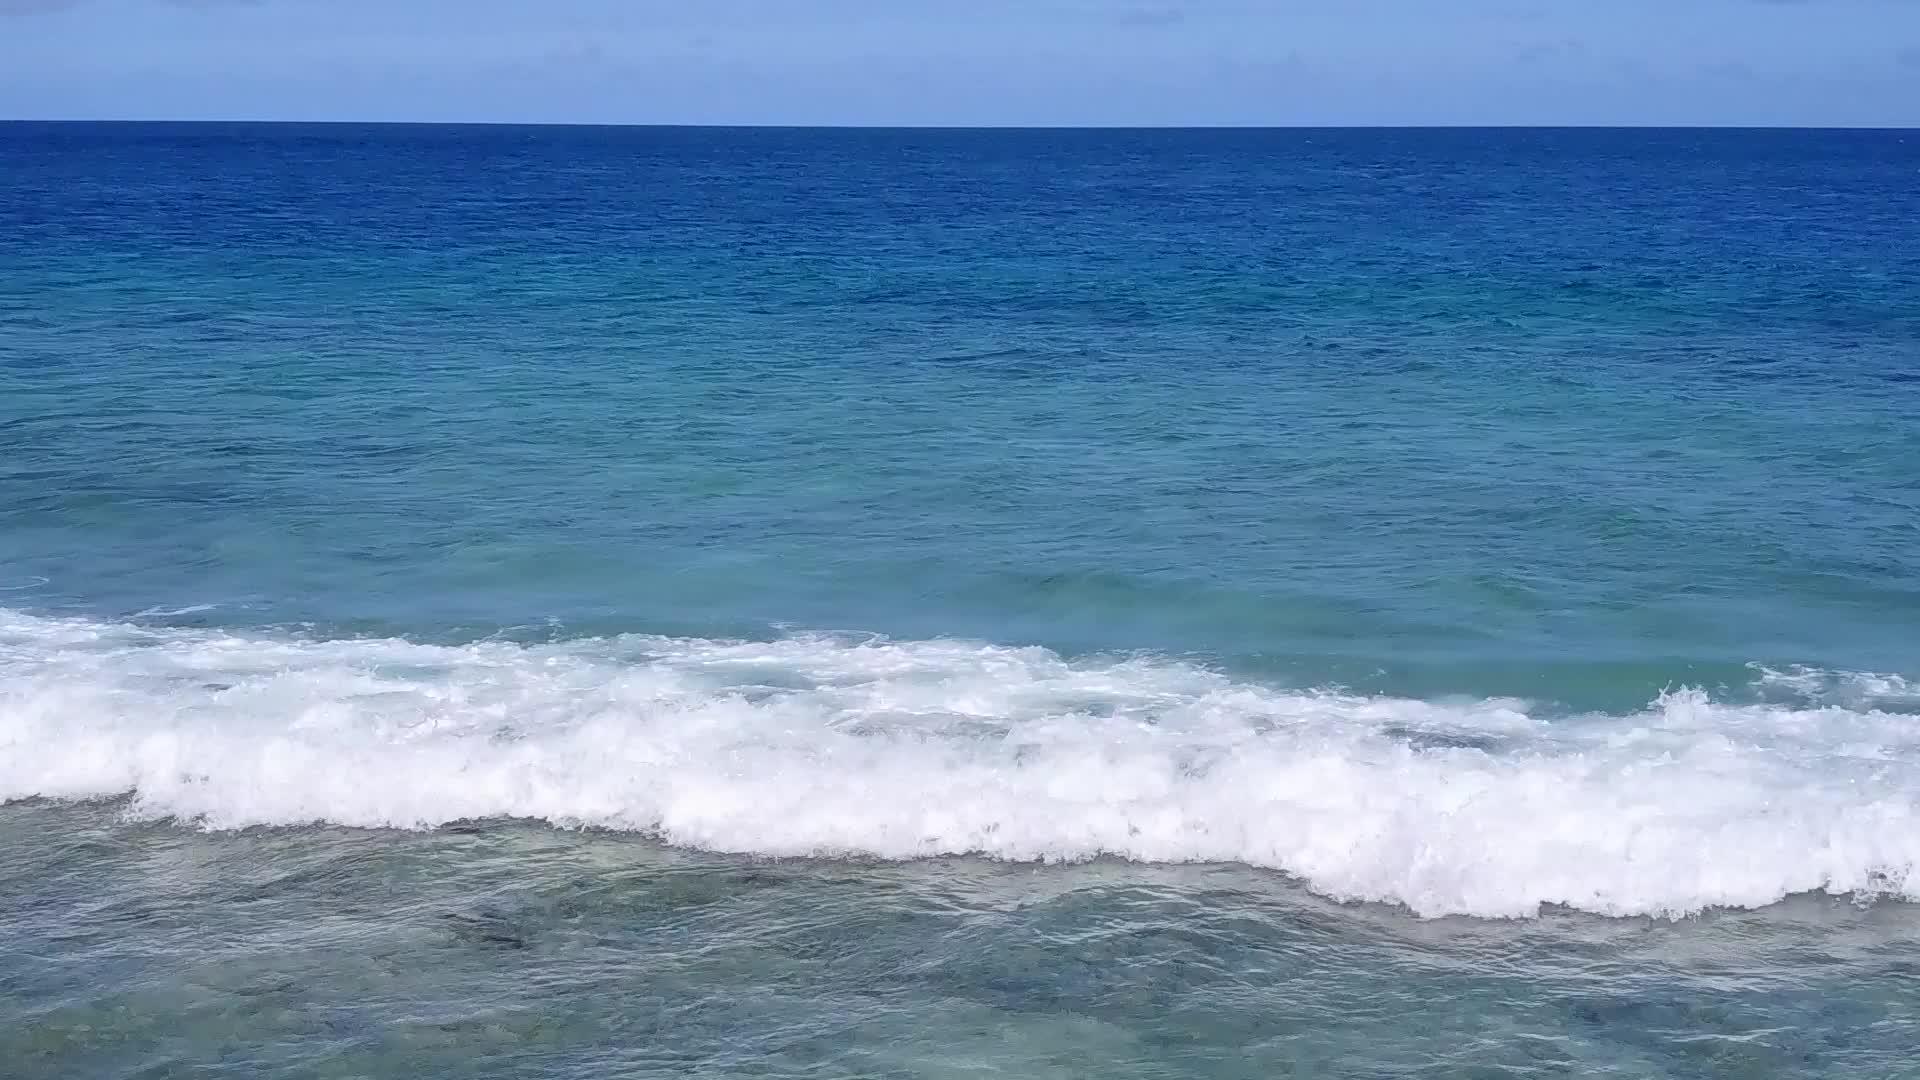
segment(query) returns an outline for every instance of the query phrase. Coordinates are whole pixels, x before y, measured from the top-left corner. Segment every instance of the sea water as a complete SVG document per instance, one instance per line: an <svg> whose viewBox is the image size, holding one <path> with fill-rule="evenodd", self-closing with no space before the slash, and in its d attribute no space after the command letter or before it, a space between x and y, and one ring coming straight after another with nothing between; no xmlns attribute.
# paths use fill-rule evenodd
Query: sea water
<svg viewBox="0 0 1920 1080"><path fill-rule="evenodd" d="M0 1076L1615 1077L1920 1076L1920 138L1900 131L861 131L0 123Z"/></svg>

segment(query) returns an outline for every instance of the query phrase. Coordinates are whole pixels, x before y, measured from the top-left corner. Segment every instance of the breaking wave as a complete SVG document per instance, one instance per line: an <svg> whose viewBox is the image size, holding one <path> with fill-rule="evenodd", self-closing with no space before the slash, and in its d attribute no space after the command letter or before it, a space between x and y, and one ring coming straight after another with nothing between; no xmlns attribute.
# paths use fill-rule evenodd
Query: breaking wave
<svg viewBox="0 0 1920 1080"><path fill-rule="evenodd" d="M1920 722L1861 691L1906 692L1892 677L1762 671L1761 680L1795 680L1796 703L1722 703L1690 689L1670 692L1630 715L1547 716L1516 700L1425 701L1255 685L1186 663L1151 659L1070 660L1045 650L955 641L886 641L804 636L764 643L623 635L534 646L494 640L450 647L390 639L322 640L47 618L0 610L0 799L128 797L131 814L216 828L313 823L415 829L503 816L645 832L672 844L769 856L845 856L892 859L969 854L1005 859L1241 862L1286 872L1327 897L1400 903L1422 915L1531 916L1550 903L1611 915L1687 913L1714 906L1761 906L1806 891L1913 897L1920 882Z"/></svg>

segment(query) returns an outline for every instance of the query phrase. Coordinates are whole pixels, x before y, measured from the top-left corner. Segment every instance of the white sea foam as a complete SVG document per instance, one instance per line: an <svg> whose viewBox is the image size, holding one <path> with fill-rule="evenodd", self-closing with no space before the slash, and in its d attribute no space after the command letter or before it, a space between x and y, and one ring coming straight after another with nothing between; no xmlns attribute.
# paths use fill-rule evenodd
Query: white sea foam
<svg viewBox="0 0 1920 1080"><path fill-rule="evenodd" d="M174 608L150 607L135 614L134 618L168 618L201 613L214 610L217 605L209 604L193 604Z"/></svg>
<svg viewBox="0 0 1920 1080"><path fill-rule="evenodd" d="M1807 701L1836 704L1852 707L1880 707L1911 708L1920 705L1920 684L1899 675L1868 672L1834 671L1802 665L1777 669L1755 664L1750 666L1757 674L1757 684L1766 689L1780 691Z"/></svg>
<svg viewBox="0 0 1920 1080"><path fill-rule="evenodd" d="M1611 914L1690 912L1714 905L1755 906L1811 890L1916 896L1920 880L1920 724L1911 716L1865 709L1717 704L1696 691L1671 692L1635 715L1543 719L1519 701L1433 702L1273 689L1169 661L1068 662L1046 651L946 641L894 642L801 637L766 644L629 636L536 646L491 641L450 648L389 640L303 640L34 617L0 610L0 798L131 796L131 813L218 828L315 822L422 829L464 818L514 816L649 832L673 843L731 852L907 858L966 852L1017 860L1239 861L1289 872L1326 896L1399 902L1424 915L1526 916L1551 903Z"/></svg>

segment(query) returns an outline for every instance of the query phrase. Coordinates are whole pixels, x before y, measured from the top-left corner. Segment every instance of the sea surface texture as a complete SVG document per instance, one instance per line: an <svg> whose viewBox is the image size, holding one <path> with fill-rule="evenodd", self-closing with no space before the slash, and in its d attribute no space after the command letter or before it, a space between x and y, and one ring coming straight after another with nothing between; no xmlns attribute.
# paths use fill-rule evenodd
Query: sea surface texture
<svg viewBox="0 0 1920 1080"><path fill-rule="evenodd" d="M0 124L0 1073L10 1080L193 1077L1417 1078L1920 1077L1920 136L1908 131L861 131L328 126Z"/></svg>

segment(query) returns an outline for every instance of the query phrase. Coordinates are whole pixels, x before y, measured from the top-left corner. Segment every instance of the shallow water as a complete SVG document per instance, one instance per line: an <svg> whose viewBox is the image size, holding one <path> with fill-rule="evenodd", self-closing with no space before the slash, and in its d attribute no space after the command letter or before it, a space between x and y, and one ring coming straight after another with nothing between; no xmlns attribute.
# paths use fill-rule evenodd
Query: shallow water
<svg viewBox="0 0 1920 1080"><path fill-rule="evenodd" d="M21 1076L295 1075L1897 1076L1920 1043L1920 562L1920 145L1906 132L873 132L0 124L0 800L0 1059Z"/></svg>
<svg viewBox="0 0 1920 1080"><path fill-rule="evenodd" d="M1914 907L1804 897L1758 912L1723 912L1679 923L1553 913L1532 922L1416 921L1388 908L1331 904L1273 875L1235 866L1157 867L1106 862L1046 868L964 860L772 863L668 849L632 835L499 824L415 834L310 828L218 833L122 824L109 807L11 806L2 813L11 992L0 1016L0 1052L26 1075L154 1075L217 1062L231 1072L325 1076L452 1075L1187 1076L1354 1075L1897 1075L1908 1071L1920 1029L1915 980L1920 930Z"/></svg>

